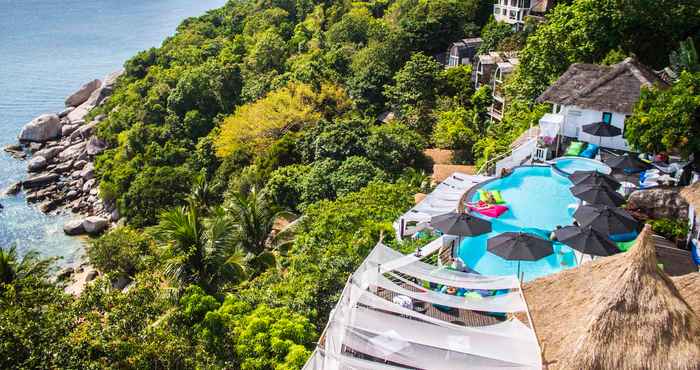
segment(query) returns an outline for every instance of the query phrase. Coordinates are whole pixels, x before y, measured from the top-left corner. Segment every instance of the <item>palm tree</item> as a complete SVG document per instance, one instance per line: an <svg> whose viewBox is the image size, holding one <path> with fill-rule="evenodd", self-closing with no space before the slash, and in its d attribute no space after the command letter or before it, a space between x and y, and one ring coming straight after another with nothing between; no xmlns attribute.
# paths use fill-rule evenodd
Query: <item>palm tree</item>
<svg viewBox="0 0 700 370"><path fill-rule="evenodd" d="M295 216L291 212L283 211L268 202L264 194L253 189L246 194L234 194L226 209L235 226L235 242L240 248L248 253L248 263L260 270L275 265L278 255L284 255L292 241L294 227L298 222L291 223L273 235L274 223L279 219L294 220Z"/></svg>
<svg viewBox="0 0 700 370"><path fill-rule="evenodd" d="M700 71L700 58L697 51L692 37L688 37L685 41L681 41L680 44L679 49L671 52L669 57L671 69L679 76L682 71L687 71L693 73Z"/></svg>
<svg viewBox="0 0 700 370"><path fill-rule="evenodd" d="M29 251L20 259L17 254L16 246L12 246L5 250L0 248L0 283L6 284L10 284L17 280L31 277L44 278L47 276L49 267L52 261L49 259L41 259L36 251Z"/></svg>
<svg viewBox="0 0 700 370"><path fill-rule="evenodd" d="M220 285L226 282L233 282L243 280L247 277L247 270L242 258L242 251L238 250L235 243L233 224L223 214L223 210L217 208L212 211L212 216L205 218L201 216L196 205L190 205L162 212L159 223L154 229L154 236L164 249L166 257L165 266L165 273L174 285L176 289L181 290L190 284L197 284L210 293L215 293Z"/></svg>

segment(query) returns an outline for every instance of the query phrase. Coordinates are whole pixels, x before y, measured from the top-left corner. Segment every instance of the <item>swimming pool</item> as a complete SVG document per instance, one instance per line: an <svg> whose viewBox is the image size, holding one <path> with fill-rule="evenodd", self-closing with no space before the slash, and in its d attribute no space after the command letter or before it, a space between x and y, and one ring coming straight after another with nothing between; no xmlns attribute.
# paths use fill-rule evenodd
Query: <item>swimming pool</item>
<svg viewBox="0 0 700 370"><path fill-rule="evenodd" d="M497 218L482 217L492 222L493 232L478 236L464 238L457 253L460 258L472 269L484 275L513 275L518 273L518 261L508 261L487 251L487 240L501 233L511 231L522 231L532 233L548 239L550 233L557 225L566 226L572 223L577 200L568 189L573 185L568 179L555 173L551 166L522 166L514 169L511 175L484 183L479 189L500 191L510 210ZM570 248L559 243L554 243L554 254L537 261L520 261L520 271L524 273L524 280L530 280L576 266L574 254ZM470 201L478 201L478 193L475 193Z"/></svg>
<svg viewBox="0 0 700 370"><path fill-rule="evenodd" d="M596 171L607 174L610 174L611 168L605 164L599 161L591 159L578 157L563 157L553 161L553 165L558 169L568 175L572 174L576 171Z"/></svg>

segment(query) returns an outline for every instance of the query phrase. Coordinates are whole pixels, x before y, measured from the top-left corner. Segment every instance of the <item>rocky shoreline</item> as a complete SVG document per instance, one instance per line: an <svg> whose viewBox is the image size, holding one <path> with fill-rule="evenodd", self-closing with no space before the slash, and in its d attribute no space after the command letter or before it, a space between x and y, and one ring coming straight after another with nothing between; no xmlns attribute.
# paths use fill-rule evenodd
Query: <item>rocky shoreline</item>
<svg viewBox="0 0 700 370"><path fill-rule="evenodd" d="M91 110L104 104L112 94L117 78L124 72L120 70L105 77L103 81L96 79L85 84L65 100L66 109L57 113L49 113L40 115L24 126L19 135L19 144L5 146L4 150L19 160L27 160L28 178L12 185L3 191L5 195L15 195L22 191L26 193L26 202L36 204L43 213L57 213L70 212L81 217L64 225L64 232L68 235L99 234L118 221L119 215L114 203L102 200L99 195L99 184L94 173L94 157L107 149L107 144L94 134L96 126L104 119L104 115L99 115L89 122L84 121Z"/></svg>

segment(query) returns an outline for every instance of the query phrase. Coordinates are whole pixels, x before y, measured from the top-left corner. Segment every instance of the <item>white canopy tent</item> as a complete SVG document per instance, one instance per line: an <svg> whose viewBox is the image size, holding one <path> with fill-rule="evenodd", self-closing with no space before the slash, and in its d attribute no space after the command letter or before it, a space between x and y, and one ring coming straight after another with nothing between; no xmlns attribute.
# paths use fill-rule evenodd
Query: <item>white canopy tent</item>
<svg viewBox="0 0 700 370"><path fill-rule="evenodd" d="M445 269L422 262L417 256L400 254L379 242L350 279L330 317L319 346L305 366L306 370L323 369L327 370L344 369L451 369L541 369L541 349L531 325L524 324L513 314L521 312L530 319L517 277L489 277ZM494 321L487 325L467 325L462 322L449 321L398 304L388 298L396 295L408 297L414 302L470 312L510 314L502 321ZM468 297L446 294L423 286L437 284L464 289L497 291L501 294L482 297L474 293ZM444 243L443 237L422 249L433 253Z"/></svg>
<svg viewBox="0 0 700 370"><path fill-rule="evenodd" d="M474 186L491 178L492 177L477 175L471 175L455 172L441 183L419 203L412 208L399 218L393 225L400 240L407 235L412 235L426 228L431 218L431 217L457 210L462 196Z"/></svg>

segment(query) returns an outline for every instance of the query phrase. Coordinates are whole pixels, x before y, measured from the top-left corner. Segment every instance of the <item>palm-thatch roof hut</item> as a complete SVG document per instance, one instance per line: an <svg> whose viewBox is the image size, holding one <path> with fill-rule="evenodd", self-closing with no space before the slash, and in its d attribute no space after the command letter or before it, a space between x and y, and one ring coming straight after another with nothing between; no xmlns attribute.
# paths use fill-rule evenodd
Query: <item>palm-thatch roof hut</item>
<svg viewBox="0 0 700 370"><path fill-rule="evenodd" d="M642 87L649 87L653 86L664 87L668 86L665 82L655 75L653 71L633 58L628 58L620 63L610 66L577 63L571 65L565 73L541 95L535 100L539 103L545 102L562 105L571 105L586 109L590 109L603 112L617 112L631 115L640 96Z"/></svg>
<svg viewBox="0 0 700 370"><path fill-rule="evenodd" d="M674 284L680 292L682 296L690 306L694 309L696 313L700 312L700 271L672 278Z"/></svg>
<svg viewBox="0 0 700 370"><path fill-rule="evenodd" d="M697 210L700 210L700 182L696 182L682 189L680 193L683 198L691 205Z"/></svg>
<svg viewBox="0 0 700 370"><path fill-rule="evenodd" d="M657 265L651 229L647 224L630 252L601 259L583 266L533 281L525 285L524 290L536 330L543 346L545 362L552 369L700 369L700 318L683 298L674 284Z"/></svg>

